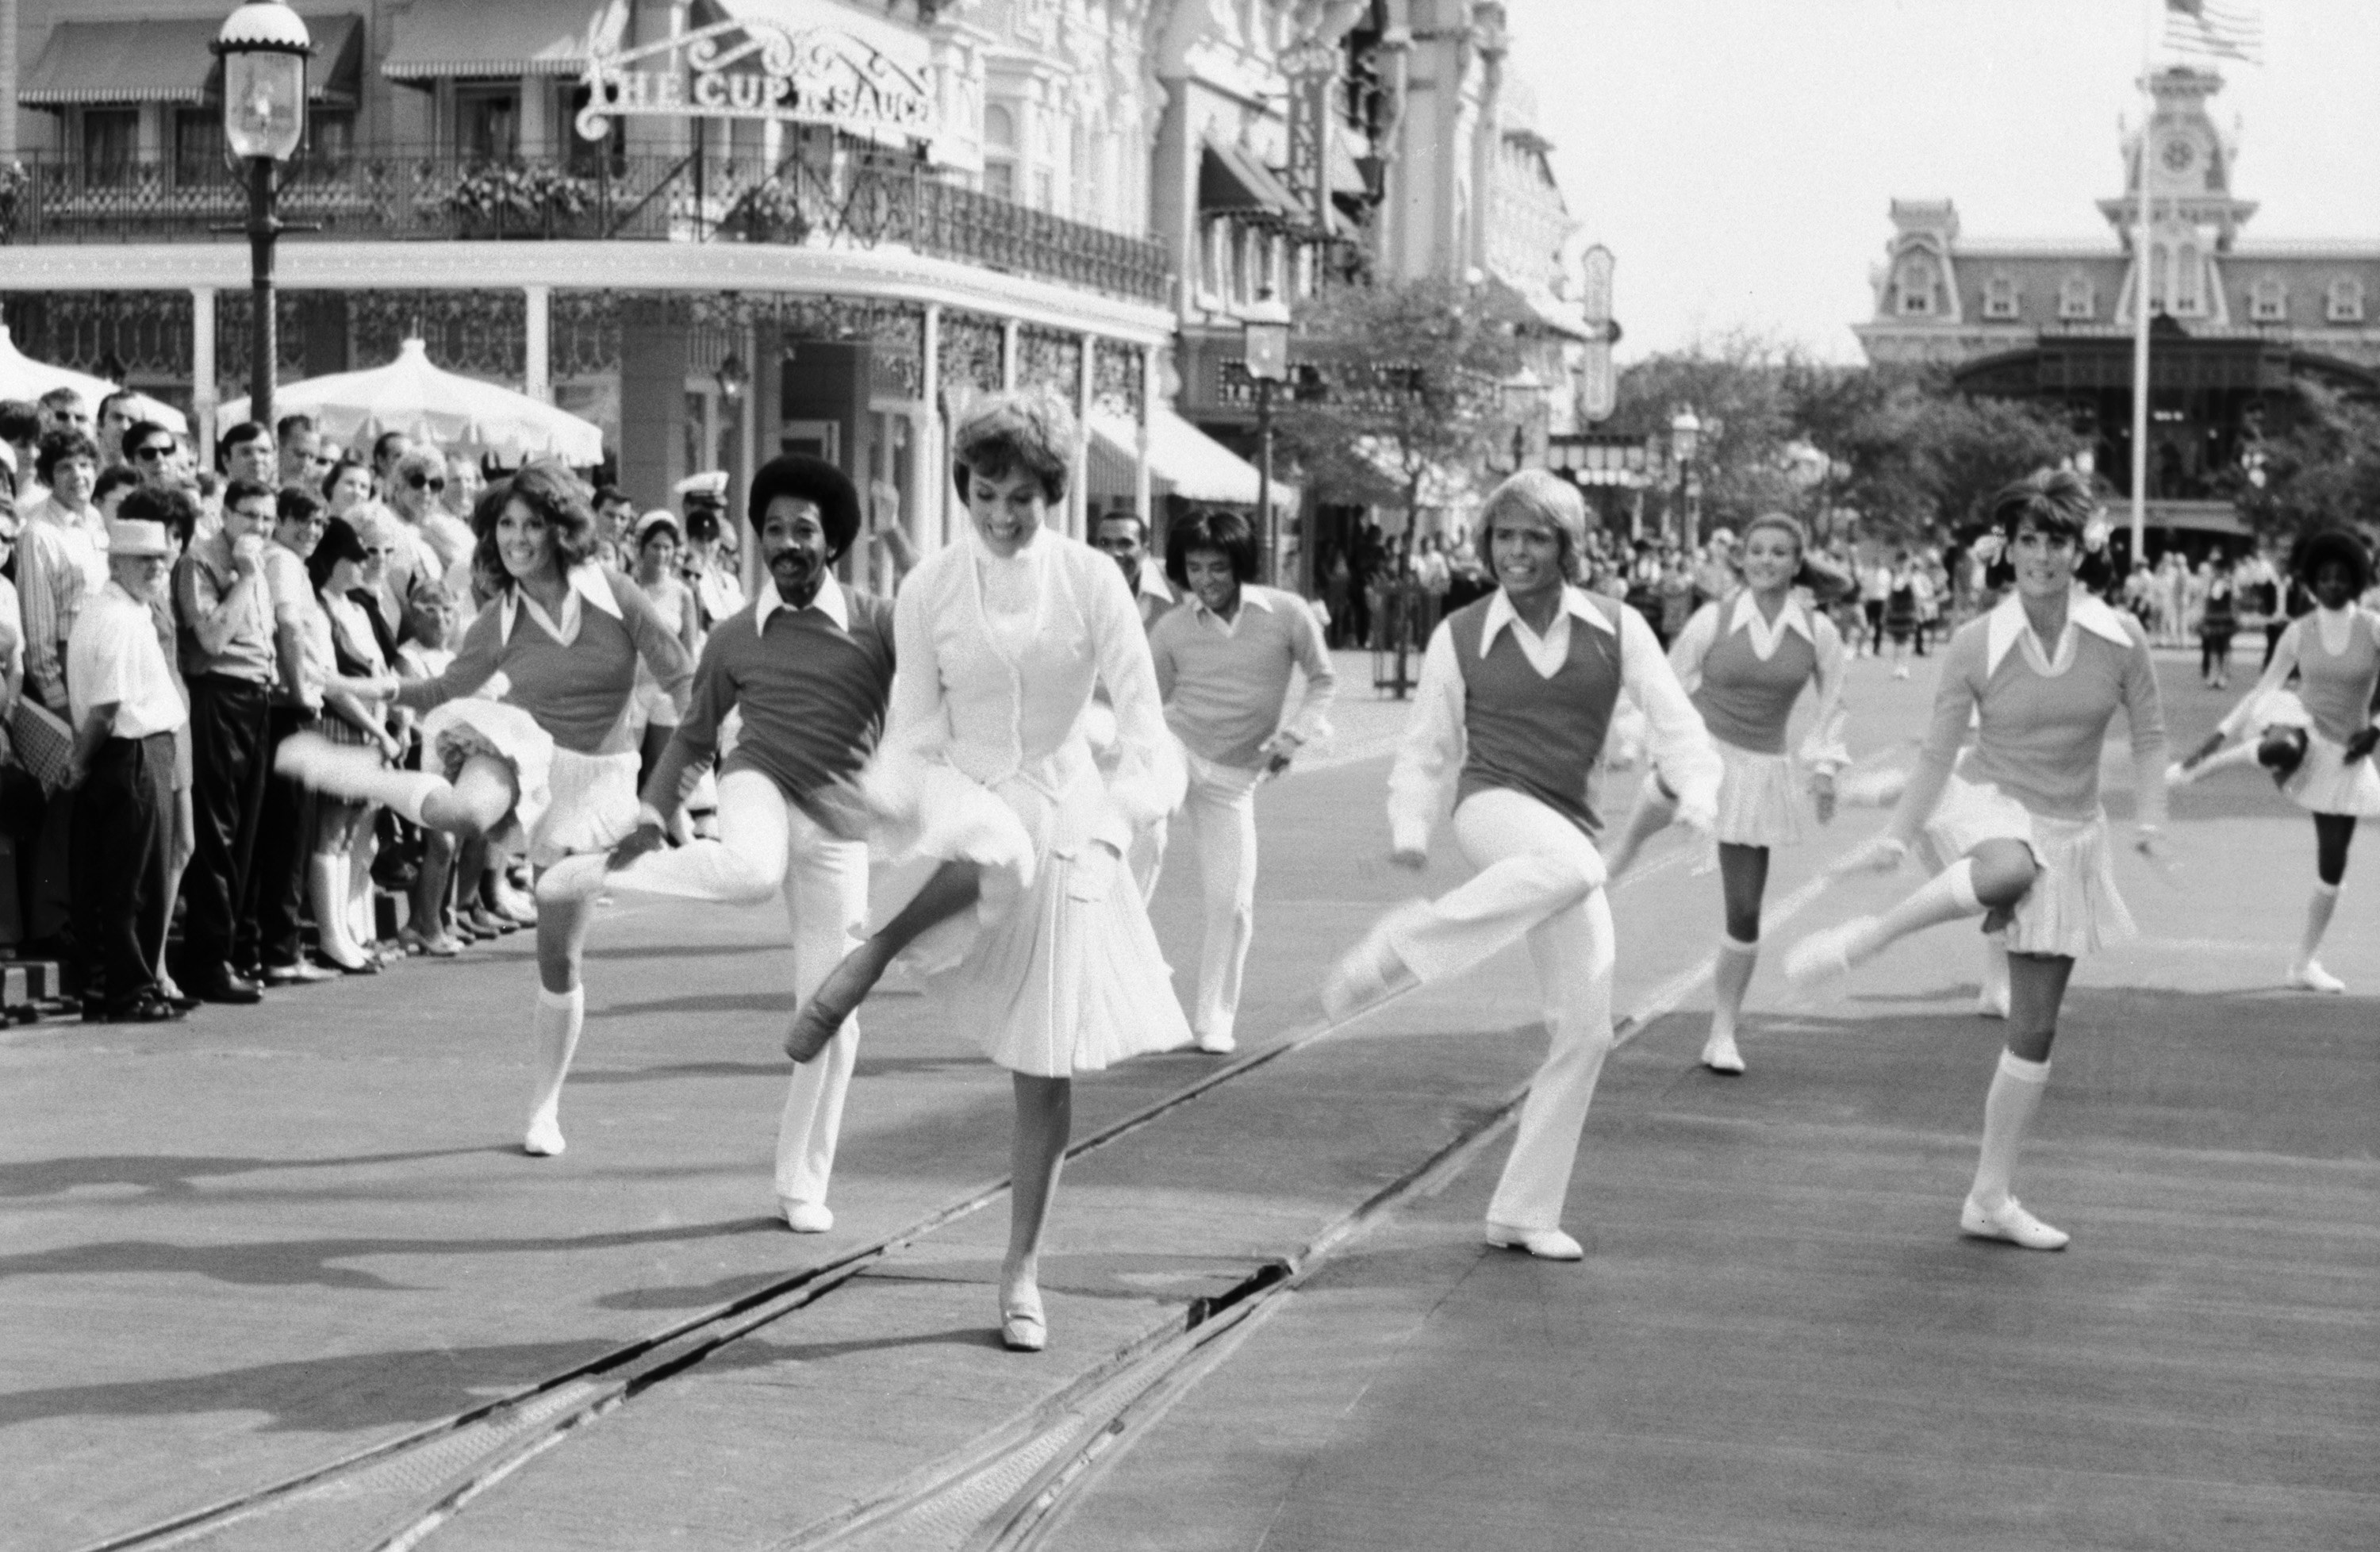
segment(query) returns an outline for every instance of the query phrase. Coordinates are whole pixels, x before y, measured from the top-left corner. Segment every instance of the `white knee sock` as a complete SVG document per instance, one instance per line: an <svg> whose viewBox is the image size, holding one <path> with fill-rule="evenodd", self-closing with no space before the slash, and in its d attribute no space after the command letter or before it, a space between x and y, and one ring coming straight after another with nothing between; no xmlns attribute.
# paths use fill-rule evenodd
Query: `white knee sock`
<svg viewBox="0 0 2380 1552"><path fill-rule="evenodd" d="M346 884L348 857L344 852L331 855L315 855L308 859L309 902L317 929L319 950L322 956L337 965L351 966L360 962L363 952L353 938L349 915L350 903Z"/></svg>
<svg viewBox="0 0 2380 1552"><path fill-rule="evenodd" d="M2027 1132L2045 1091L2051 1062L2025 1061L2004 1049L1986 1097L1983 1135L1970 1199L1987 1210L1998 1206L2010 1195L2012 1174Z"/></svg>
<svg viewBox="0 0 2380 1552"><path fill-rule="evenodd" d="M1984 907L1973 890L1972 859L1962 857L1882 916L1849 948L1852 964L1866 959L1902 937L1944 923L1982 914Z"/></svg>
<svg viewBox="0 0 2380 1552"><path fill-rule="evenodd" d="M1715 1003L1709 1038L1713 1042L1733 1039L1748 987L1756 967L1759 949L1758 939L1741 942L1730 935L1722 938L1713 973Z"/></svg>
<svg viewBox="0 0 2380 1552"><path fill-rule="evenodd" d="M534 1016L537 1065L528 1133L530 1152L559 1153L563 1143L558 1122L559 1097L583 1026L584 985L556 993L540 986Z"/></svg>
<svg viewBox="0 0 2380 1552"><path fill-rule="evenodd" d="M2313 962L2329 926L2339 894L2339 885L2318 882L2308 901L2304 930L2294 967L2301 971Z"/></svg>

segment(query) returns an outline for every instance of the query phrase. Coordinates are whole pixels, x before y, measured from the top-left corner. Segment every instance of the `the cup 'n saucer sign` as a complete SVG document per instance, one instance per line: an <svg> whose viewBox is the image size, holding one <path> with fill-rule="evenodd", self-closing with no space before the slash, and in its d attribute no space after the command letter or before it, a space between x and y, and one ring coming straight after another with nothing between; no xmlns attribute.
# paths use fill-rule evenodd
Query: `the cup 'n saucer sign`
<svg viewBox="0 0 2380 1552"><path fill-rule="evenodd" d="M889 143L932 142L940 131L923 39L912 62L822 16L819 25L792 28L772 18L747 16L702 26L651 44L622 47L629 16L625 0L613 0L591 17L585 49L589 102L576 118L578 134L593 140L608 135L613 117L652 116L744 118L834 126L847 132Z"/></svg>

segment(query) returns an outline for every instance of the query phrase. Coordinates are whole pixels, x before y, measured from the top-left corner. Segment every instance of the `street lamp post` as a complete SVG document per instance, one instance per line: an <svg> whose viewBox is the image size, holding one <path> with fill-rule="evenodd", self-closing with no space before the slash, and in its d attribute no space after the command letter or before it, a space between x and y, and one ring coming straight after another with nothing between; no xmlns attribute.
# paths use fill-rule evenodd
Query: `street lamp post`
<svg viewBox="0 0 2380 1552"><path fill-rule="evenodd" d="M1691 406L1681 406L1670 421L1671 449L1678 466L1677 540L1682 548L1690 547L1694 540L1694 525L1688 506L1691 485L1691 470L1703 427L1700 419Z"/></svg>
<svg viewBox="0 0 2380 1552"><path fill-rule="evenodd" d="M1272 498L1272 402L1275 384L1287 379L1291 315L1267 286L1255 306L1244 315L1244 365L1256 386L1257 404L1259 522L1262 526L1267 581L1280 586L1280 535Z"/></svg>
<svg viewBox="0 0 2380 1552"><path fill-rule="evenodd" d="M294 154L303 136L306 96L306 61L313 47L302 19L280 0L247 0L226 19L212 47L222 60L225 130L229 151L249 162L249 217L245 231L250 241L252 301L249 412L251 419L272 426L277 345L273 288L274 245L285 226L276 214L275 164Z"/></svg>

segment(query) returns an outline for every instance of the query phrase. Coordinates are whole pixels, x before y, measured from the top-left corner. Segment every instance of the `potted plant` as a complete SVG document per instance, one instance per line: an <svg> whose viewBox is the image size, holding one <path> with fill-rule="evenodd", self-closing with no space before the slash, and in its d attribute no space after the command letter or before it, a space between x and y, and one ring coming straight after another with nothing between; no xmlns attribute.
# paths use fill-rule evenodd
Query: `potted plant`
<svg viewBox="0 0 2380 1552"><path fill-rule="evenodd" d="M461 176L444 196L445 209L461 219L466 235L492 230L499 236L540 236L559 222L580 216L594 207L598 192L593 182L552 167L515 164L488 164L470 168Z"/></svg>
<svg viewBox="0 0 2380 1552"><path fill-rule="evenodd" d="M727 213L725 224L748 242L800 243L806 236L810 225L802 210L797 191L789 181L772 178L754 186L739 197Z"/></svg>

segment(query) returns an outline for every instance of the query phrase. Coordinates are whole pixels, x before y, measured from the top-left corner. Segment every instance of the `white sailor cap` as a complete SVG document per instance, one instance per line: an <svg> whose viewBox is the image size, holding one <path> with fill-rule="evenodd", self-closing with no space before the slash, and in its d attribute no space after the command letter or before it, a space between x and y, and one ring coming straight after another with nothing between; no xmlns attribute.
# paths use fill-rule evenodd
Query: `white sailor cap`
<svg viewBox="0 0 2380 1552"><path fill-rule="evenodd" d="M724 504L729 480L729 474L723 470L710 470L691 475L676 483L673 492L682 500L698 501Z"/></svg>

